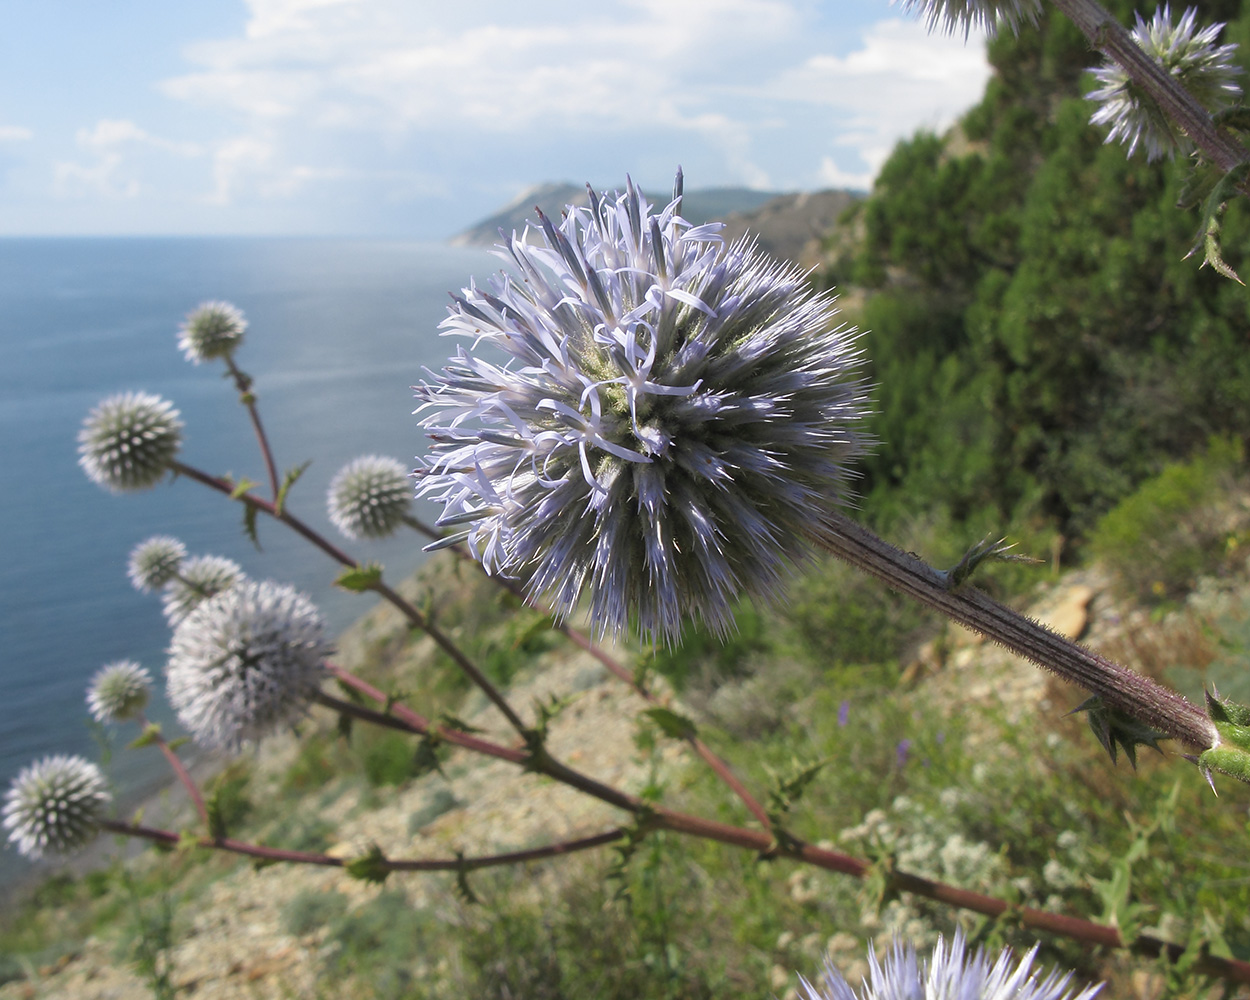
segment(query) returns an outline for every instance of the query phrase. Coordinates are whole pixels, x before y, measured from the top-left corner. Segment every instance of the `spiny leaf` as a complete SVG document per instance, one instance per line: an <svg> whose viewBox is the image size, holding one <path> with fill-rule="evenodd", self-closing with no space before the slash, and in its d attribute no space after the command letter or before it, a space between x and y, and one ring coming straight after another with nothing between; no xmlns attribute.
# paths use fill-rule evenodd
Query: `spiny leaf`
<svg viewBox="0 0 1250 1000"><path fill-rule="evenodd" d="M1117 759L1117 748L1122 749L1135 770L1137 746L1148 746L1162 754L1157 741L1167 737L1159 732L1118 710L1110 707L1098 696L1091 696L1069 714L1085 711L1091 730L1109 755L1114 765Z"/></svg>
<svg viewBox="0 0 1250 1000"><path fill-rule="evenodd" d="M310 459L286 471L275 501L275 512L279 517L282 513L286 497L290 489L311 464L312 460Z"/></svg>
<svg viewBox="0 0 1250 1000"><path fill-rule="evenodd" d="M463 865L457 869L456 878L456 894L465 904L476 905L480 904L480 900L473 891L468 880L469 868ZM463 863L464 857L462 852L456 851L457 860Z"/></svg>
<svg viewBox="0 0 1250 1000"><path fill-rule="evenodd" d="M1242 163L1235 167L1218 180L1213 187L1204 204L1195 241L1186 258L1194 255L1200 248L1204 248L1204 262L1223 275L1244 284L1232 269L1223 260L1219 250L1218 237L1221 227L1220 218L1229 200L1236 195L1250 174L1250 163Z"/></svg>
<svg viewBox="0 0 1250 1000"><path fill-rule="evenodd" d="M443 743L432 736L425 736L418 743L413 758L414 777L419 777L430 772L435 771L446 779L439 753Z"/></svg>
<svg viewBox="0 0 1250 1000"><path fill-rule="evenodd" d="M334 580L335 585L345 590L353 592L364 592L375 588L382 578L383 570L380 564L372 562L365 566L358 566L346 569Z"/></svg>
<svg viewBox="0 0 1250 1000"><path fill-rule="evenodd" d="M775 786L769 790L769 811L770 819L775 817L779 821L787 817L792 807L800 798L822 768L830 762L830 757L810 764L802 764L797 758L793 758L788 772L780 773L769 770Z"/></svg>
<svg viewBox="0 0 1250 1000"><path fill-rule="evenodd" d="M666 708L656 707L645 710L641 713L649 718L668 736L675 739L684 740L694 739L697 735L697 728L694 722L685 716Z"/></svg>
<svg viewBox="0 0 1250 1000"><path fill-rule="evenodd" d="M391 871L386 858L378 844L372 844L366 853L347 862L344 868L352 878L375 884L381 884L385 882Z"/></svg>

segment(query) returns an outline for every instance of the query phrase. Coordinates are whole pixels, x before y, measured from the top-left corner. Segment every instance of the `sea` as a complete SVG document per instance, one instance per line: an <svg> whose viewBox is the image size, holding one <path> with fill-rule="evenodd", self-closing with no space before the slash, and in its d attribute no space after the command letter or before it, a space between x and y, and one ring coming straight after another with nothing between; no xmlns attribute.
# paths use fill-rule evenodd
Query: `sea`
<svg viewBox="0 0 1250 1000"><path fill-rule="evenodd" d="M224 238L0 238L0 700L0 795L23 766L48 754L74 753L101 760L101 733L90 725L85 699L89 679L101 666L120 659L138 660L158 681L151 713L172 736L178 729L159 691L169 634L157 595L136 592L126 577L127 556L135 544L157 533L180 538L192 555L217 554L236 560L250 577L292 583L316 602L333 634L370 609L374 598L340 591L331 584L340 567L281 525L259 519L259 551L243 533L240 506L190 480L171 480L139 494L111 495L89 481L77 463L77 435L85 416L103 398L128 389L155 393L175 403L185 423L182 460L207 472L267 482L250 423L221 364L189 364L177 347L179 323L204 301L225 300L242 309L250 325L236 363L255 379L254 392L280 471L312 461L287 498L289 509L363 561L378 560L396 581L420 566L423 540L412 532L367 545L338 537L326 514L326 488L338 468L361 454L387 455L414 466L424 444L410 387L456 351L456 340L438 334L452 292L498 271L502 263L485 250L423 243L316 239ZM156 749L125 749L134 725L113 732L106 770L121 803L134 803L168 781L167 767ZM0 850L0 888L29 874L30 865L7 846ZM417 513L431 521L435 510L418 508Z"/></svg>

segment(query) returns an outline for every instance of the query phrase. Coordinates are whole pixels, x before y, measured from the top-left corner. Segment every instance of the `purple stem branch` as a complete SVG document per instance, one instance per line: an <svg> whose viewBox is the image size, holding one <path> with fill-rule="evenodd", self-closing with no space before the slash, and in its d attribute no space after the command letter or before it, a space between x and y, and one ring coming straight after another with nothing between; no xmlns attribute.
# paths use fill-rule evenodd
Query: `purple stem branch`
<svg viewBox="0 0 1250 1000"><path fill-rule="evenodd" d="M140 715L137 720L144 730L151 733L151 737L166 758L176 776L187 792L201 820L207 828L209 824L208 813L199 787L174 750L165 738L158 727L148 721L145 716Z"/></svg>
<svg viewBox="0 0 1250 1000"><path fill-rule="evenodd" d="M272 498L276 503L279 492L279 482L274 457L261 421L252 389L252 378L238 368L232 356L227 354L224 360L240 394L240 400L247 408L269 478Z"/></svg>

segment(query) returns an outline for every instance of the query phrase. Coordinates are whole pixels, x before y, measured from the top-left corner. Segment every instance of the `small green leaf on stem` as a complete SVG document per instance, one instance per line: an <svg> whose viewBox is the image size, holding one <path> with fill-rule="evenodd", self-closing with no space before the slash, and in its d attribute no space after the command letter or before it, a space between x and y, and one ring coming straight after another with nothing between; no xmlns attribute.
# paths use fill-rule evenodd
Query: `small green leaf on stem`
<svg viewBox="0 0 1250 1000"><path fill-rule="evenodd" d="M644 710L641 714L650 718L653 723L666 735L674 739L683 740L694 739L697 735L697 728L694 722L685 716L666 708L656 707Z"/></svg>
<svg viewBox="0 0 1250 1000"><path fill-rule="evenodd" d="M286 497L291 488L311 464L312 460L310 459L286 471L275 501L275 514L280 517L282 513Z"/></svg>
<svg viewBox="0 0 1250 1000"><path fill-rule="evenodd" d="M158 742L161 736L161 727L155 723L149 723L137 738L127 745L127 749L137 749L152 745Z"/></svg>
<svg viewBox="0 0 1250 1000"><path fill-rule="evenodd" d="M457 869L455 889L457 895L464 903L472 905L480 904L480 900L473 891L468 880L469 868L463 865L464 857L463 852L457 851L456 856L458 861L462 863L461 867Z"/></svg>
<svg viewBox="0 0 1250 1000"><path fill-rule="evenodd" d="M259 541L257 525L258 519L258 508L249 504L244 506L243 521L243 526L245 534L257 550L261 552L261 547Z"/></svg>
<svg viewBox="0 0 1250 1000"><path fill-rule="evenodd" d="M413 756L414 777L419 777L431 772L436 772L446 779L439 750L444 746L436 737L427 735L419 741Z"/></svg>
<svg viewBox="0 0 1250 1000"><path fill-rule="evenodd" d="M336 735L346 743L350 744L352 734L353 730L354 718L346 713L339 713L336 724Z"/></svg>
<svg viewBox="0 0 1250 1000"><path fill-rule="evenodd" d="M344 868L350 876L356 879L375 884L383 884L390 873L391 869L386 858L378 844L372 844L366 853L347 862Z"/></svg>
<svg viewBox="0 0 1250 1000"><path fill-rule="evenodd" d="M345 590L353 592L364 592L375 588L382 579L383 569L379 563L369 563L368 565L345 569L334 581L335 585Z"/></svg>
<svg viewBox="0 0 1250 1000"><path fill-rule="evenodd" d="M1091 696L1069 714L1085 711L1091 730L1109 755L1114 765L1117 759L1117 750L1122 749L1135 770L1137 746L1148 746L1162 754L1157 741L1167 737L1161 733L1118 710L1110 707L1099 697Z"/></svg>
<svg viewBox="0 0 1250 1000"><path fill-rule="evenodd" d="M231 500L238 500L260 484L245 477L234 485L229 495ZM225 479L229 482L229 475Z"/></svg>

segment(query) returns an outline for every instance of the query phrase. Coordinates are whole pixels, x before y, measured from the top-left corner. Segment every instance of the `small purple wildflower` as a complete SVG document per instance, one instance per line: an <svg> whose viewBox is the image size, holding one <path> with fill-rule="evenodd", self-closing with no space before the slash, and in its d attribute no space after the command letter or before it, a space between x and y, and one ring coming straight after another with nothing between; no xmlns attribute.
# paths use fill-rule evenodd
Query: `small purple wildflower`
<svg viewBox="0 0 1250 1000"><path fill-rule="evenodd" d="M843 700L840 704L837 717L837 723L839 727L845 727L849 722L850 705L849 701Z"/></svg>
<svg viewBox="0 0 1250 1000"><path fill-rule="evenodd" d="M597 632L617 634L632 626L645 636L673 642L691 616L723 635L733 627L732 607L740 594L776 599L791 567L811 553L814 539L833 530L827 515L846 502L852 463L868 446L860 424L868 408L854 329L840 324L831 296L814 293L802 271L764 256L748 240L724 247L718 223L694 227L681 218L681 174L673 202L656 215L631 182L624 193L602 198L592 191L590 208L570 207L559 227L539 214L545 245L536 248L515 233L505 250L518 274L496 276L488 293L472 285L456 300L442 328L511 355L507 365L463 351L415 389L431 445L417 492L445 505L439 524L457 528L444 542L465 541L487 570L522 579L530 594L568 616L586 594Z"/></svg>
<svg viewBox="0 0 1250 1000"><path fill-rule="evenodd" d="M900 768L904 767L909 758L912 742L909 738L904 738L897 743L896 752L896 756L897 766Z"/></svg>

